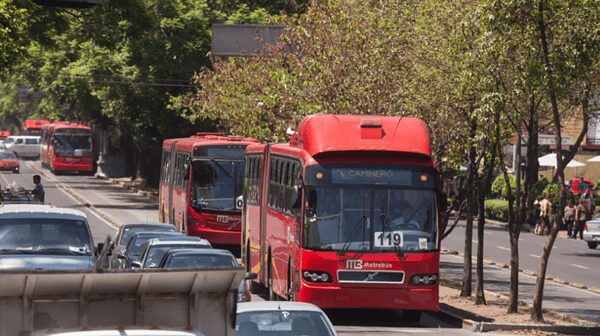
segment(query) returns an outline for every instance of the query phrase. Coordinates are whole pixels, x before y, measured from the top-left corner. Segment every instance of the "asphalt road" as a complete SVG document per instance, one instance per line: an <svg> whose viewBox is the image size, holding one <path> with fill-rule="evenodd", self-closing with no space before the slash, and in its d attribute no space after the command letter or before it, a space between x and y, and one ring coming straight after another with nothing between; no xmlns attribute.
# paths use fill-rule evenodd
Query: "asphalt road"
<svg viewBox="0 0 600 336"><path fill-rule="evenodd" d="M138 222L156 222L158 213L156 204L152 204L147 200L110 183L106 181L87 176L69 175L55 176L47 170L41 169L39 162L29 161L21 161L21 174L4 173L0 174L0 183L3 187L13 182L27 189L33 189L32 175L42 172L42 180L46 193L46 202L59 206L79 209L86 214L96 243L104 241L107 235L115 236L119 224ZM420 323L416 325L403 321L401 311L357 310L332 310L327 312L339 335L376 335L380 336L395 335L446 335L450 336L479 335L450 325L433 315L425 314ZM112 223L102 218L107 215L112 219ZM486 336L492 336L496 334L485 333ZM98 215L97 211L101 211L104 216Z"/></svg>
<svg viewBox="0 0 600 336"><path fill-rule="evenodd" d="M558 238L555 242L550 258L547 275L571 282L578 282L591 287L600 287L600 247L595 250L589 249L584 241L564 238ZM538 236L528 232L522 232L519 239L519 250L520 268L527 269L537 272L539 268L540 257L542 253L544 244L547 237L543 236ZM510 249L508 231L486 229L484 233L484 257L499 263L510 264ZM465 227L457 226L453 232L442 242L442 247L462 252L464 251L464 243ZM473 255L476 256L477 240L477 228L473 230Z"/></svg>

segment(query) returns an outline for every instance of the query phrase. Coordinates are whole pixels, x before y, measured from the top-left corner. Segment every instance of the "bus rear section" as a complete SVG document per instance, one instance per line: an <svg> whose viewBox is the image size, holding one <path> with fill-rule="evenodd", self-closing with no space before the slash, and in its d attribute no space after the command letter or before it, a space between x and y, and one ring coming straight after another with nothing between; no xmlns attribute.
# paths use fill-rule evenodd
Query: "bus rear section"
<svg viewBox="0 0 600 336"><path fill-rule="evenodd" d="M40 153L40 159L43 166L50 169L53 173L72 172L78 172L84 174L94 174L94 168L93 139L91 128L81 124L66 122L58 122L42 126Z"/></svg>
<svg viewBox="0 0 600 336"><path fill-rule="evenodd" d="M26 119L23 126L23 135L41 135L42 127L44 125L49 124L49 121L44 119Z"/></svg>
<svg viewBox="0 0 600 336"><path fill-rule="evenodd" d="M271 298L281 297L293 300L313 303L323 308L405 309L406 315L418 320L421 311L437 311L439 307L439 279L438 210L439 194L438 175L430 154L427 128L421 120L410 118L317 115L304 119L288 144L277 144L260 148L248 147L247 162L257 162L259 174L250 168L246 170L244 221L243 260L248 270L259 274L257 282L267 289Z"/></svg>
<svg viewBox="0 0 600 336"><path fill-rule="evenodd" d="M188 138L164 140L159 201L160 221L174 224L177 230L193 236L198 236L210 241L212 245L225 246L238 251L240 243L240 216L245 148L248 144L257 142L256 139L202 133Z"/></svg>

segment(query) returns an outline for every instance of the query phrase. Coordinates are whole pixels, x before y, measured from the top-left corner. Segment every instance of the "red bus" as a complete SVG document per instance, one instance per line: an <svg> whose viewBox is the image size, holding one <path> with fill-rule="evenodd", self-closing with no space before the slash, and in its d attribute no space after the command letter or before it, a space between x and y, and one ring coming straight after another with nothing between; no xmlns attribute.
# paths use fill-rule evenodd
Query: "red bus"
<svg viewBox="0 0 600 336"><path fill-rule="evenodd" d="M168 139L163 142L159 197L159 220L164 223L173 223L178 231L209 240L212 245L230 245L238 249L240 245L240 215L242 191L244 154L247 145L259 142L255 139L232 136L225 136L220 133L199 133L188 138Z"/></svg>
<svg viewBox="0 0 600 336"><path fill-rule="evenodd" d="M49 120L26 119L23 126L24 135L39 135L41 134L41 130L43 125L49 124Z"/></svg>
<svg viewBox="0 0 600 336"><path fill-rule="evenodd" d="M242 260L247 270L259 274L252 287L267 289L271 299L279 297L289 300L308 302L327 308L402 309L408 319L419 320L422 311L437 311L439 262L438 204L441 200L437 170L431 157L428 130L423 121L414 118L338 115L313 115L302 120L288 144L254 145L246 147L244 205L242 212Z"/></svg>
<svg viewBox="0 0 600 336"><path fill-rule="evenodd" d="M92 132L90 127L81 124L68 122L55 122L49 124L43 125L41 129L40 152L40 159L42 166L50 169L53 173L57 174L63 172L79 172L85 174L93 174L94 170L94 161Z"/></svg>

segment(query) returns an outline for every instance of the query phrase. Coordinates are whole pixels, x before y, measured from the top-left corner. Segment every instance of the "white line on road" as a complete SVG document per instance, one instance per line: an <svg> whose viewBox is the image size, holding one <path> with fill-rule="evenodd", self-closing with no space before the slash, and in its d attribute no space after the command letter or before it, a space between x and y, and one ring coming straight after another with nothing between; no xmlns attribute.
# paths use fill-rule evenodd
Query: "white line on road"
<svg viewBox="0 0 600 336"><path fill-rule="evenodd" d="M496 247L502 250L510 251L510 248L502 247L503 246L498 246Z"/></svg>
<svg viewBox="0 0 600 336"><path fill-rule="evenodd" d="M585 270L589 269L588 267L576 264L572 264L572 266L583 269L587 269Z"/></svg>
<svg viewBox="0 0 600 336"><path fill-rule="evenodd" d="M541 258L541 256L533 254L532 254L529 256L537 258Z"/></svg>

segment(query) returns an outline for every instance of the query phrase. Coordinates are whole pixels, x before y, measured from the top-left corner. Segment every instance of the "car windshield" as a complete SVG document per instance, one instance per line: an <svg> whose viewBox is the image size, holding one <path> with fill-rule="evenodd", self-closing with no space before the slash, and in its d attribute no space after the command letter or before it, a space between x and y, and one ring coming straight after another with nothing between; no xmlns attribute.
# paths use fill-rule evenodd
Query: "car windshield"
<svg viewBox="0 0 600 336"><path fill-rule="evenodd" d="M175 232L175 228L167 226L131 226L125 228L119 241L119 245L126 245L129 241L136 233L143 232Z"/></svg>
<svg viewBox="0 0 600 336"><path fill-rule="evenodd" d="M240 209L236 205L236 198L242 195L242 188L244 164L242 160L214 160L197 160L192 163L193 168L192 185L190 191L190 202L193 207L209 210L220 211L236 211Z"/></svg>
<svg viewBox="0 0 600 336"><path fill-rule="evenodd" d="M15 138L9 137L5 139L3 143L6 144L12 144L15 140Z"/></svg>
<svg viewBox="0 0 600 336"><path fill-rule="evenodd" d="M0 220L0 252L5 253L47 253L91 255L91 244L89 230L87 223L83 220L28 218L26 219L4 219Z"/></svg>
<svg viewBox="0 0 600 336"><path fill-rule="evenodd" d="M307 191L309 200L305 209L304 235L303 244L305 248L316 250L382 251L394 251L398 249L405 251L429 251L436 248L436 209L435 194L433 190L395 187L385 187L360 185L348 187L309 187Z"/></svg>
<svg viewBox="0 0 600 336"><path fill-rule="evenodd" d="M16 157L13 153L5 152L0 152L0 160L16 159Z"/></svg>
<svg viewBox="0 0 600 336"><path fill-rule="evenodd" d="M274 311L261 311L238 313L236 321L236 335L241 336L251 335L256 336L269 335L300 335L323 336L328 336L333 334L329 327L324 314L318 312L304 311L295 311L278 310Z"/></svg>
<svg viewBox="0 0 600 336"><path fill-rule="evenodd" d="M170 245L149 246L145 259L143 267L157 267L160 263L167 251L174 249L180 249L187 248L185 249L194 248L211 248L207 245L197 244L192 245L190 244L168 244Z"/></svg>
<svg viewBox="0 0 600 336"><path fill-rule="evenodd" d="M54 139L55 137L56 142L55 147L55 151L56 155L63 156L85 156L91 154L92 146L92 138L90 134L55 134Z"/></svg>
<svg viewBox="0 0 600 336"><path fill-rule="evenodd" d="M237 267L237 262L233 256L208 254L182 254L173 256L165 263L164 267L169 268L203 267Z"/></svg>
<svg viewBox="0 0 600 336"><path fill-rule="evenodd" d="M126 253L127 257L132 257L139 256L143 249L145 244L151 239L159 238L167 235L167 233L158 231L153 233L144 233L130 238L127 244L126 249ZM168 233L169 236L173 233Z"/></svg>

